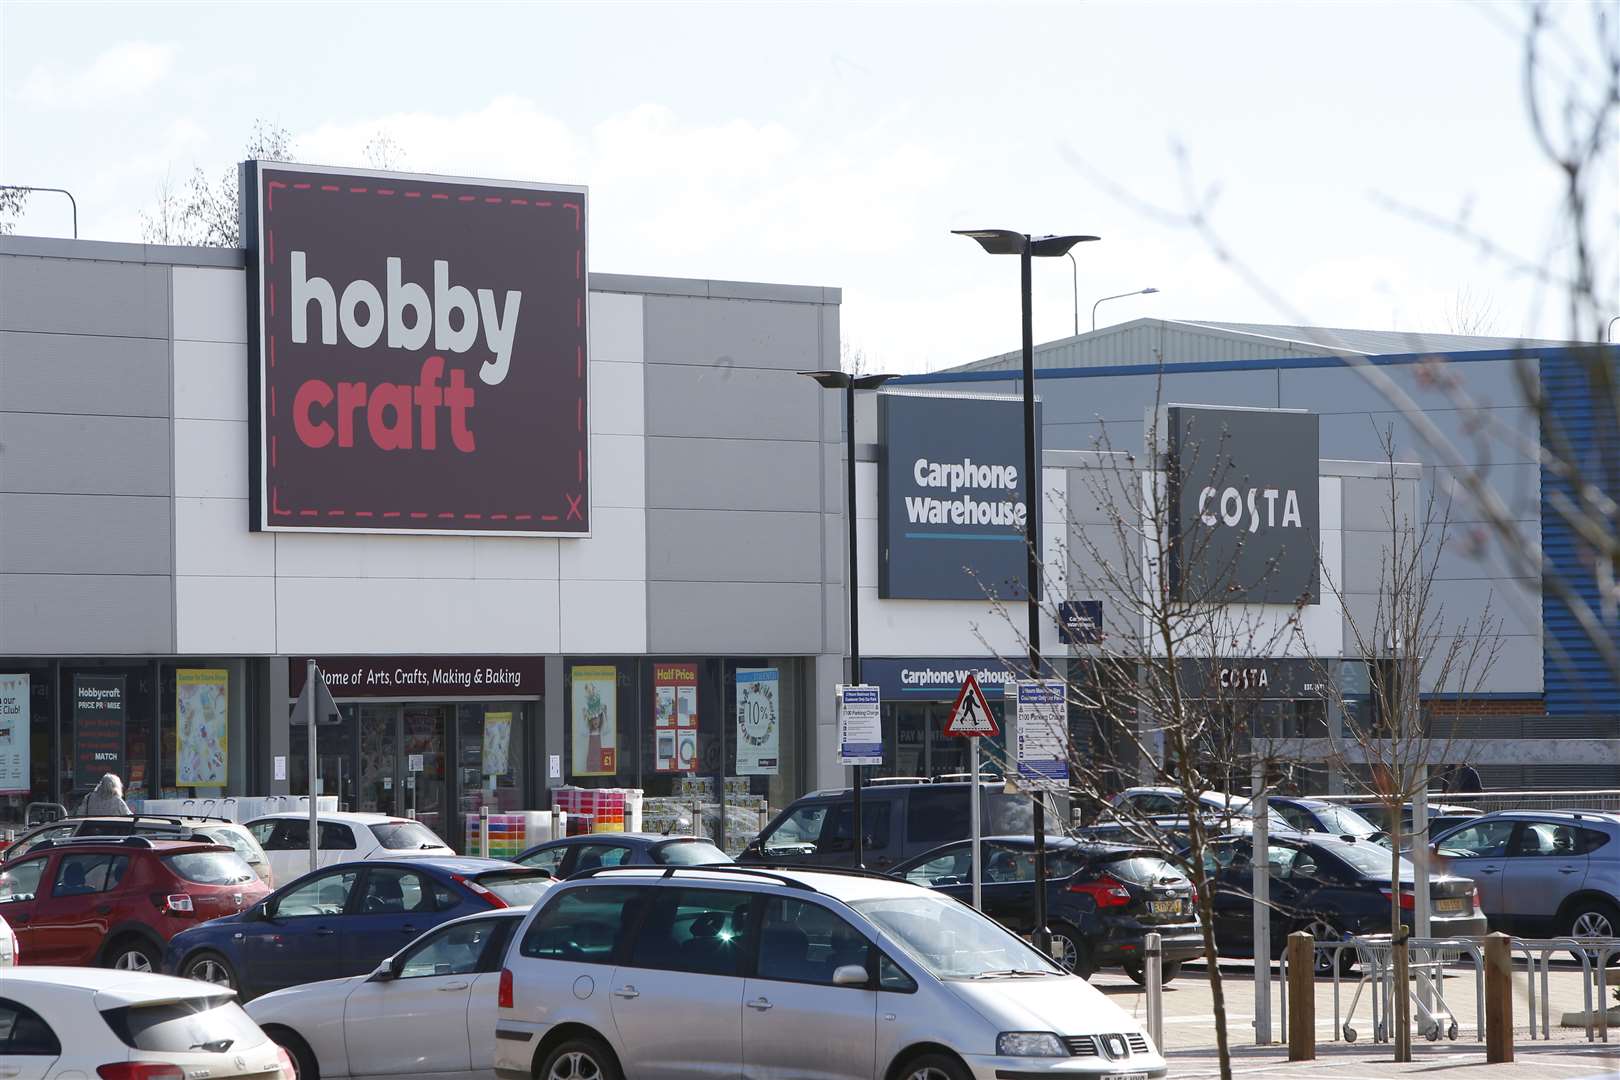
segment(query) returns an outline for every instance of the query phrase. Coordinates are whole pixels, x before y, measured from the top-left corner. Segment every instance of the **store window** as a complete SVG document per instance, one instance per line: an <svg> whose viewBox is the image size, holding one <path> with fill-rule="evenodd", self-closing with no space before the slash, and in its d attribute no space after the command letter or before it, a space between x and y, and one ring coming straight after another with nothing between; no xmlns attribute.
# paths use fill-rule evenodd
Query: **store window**
<svg viewBox="0 0 1620 1080"><path fill-rule="evenodd" d="M527 808L527 770L525 766L527 712L522 702L480 703L457 705L461 802L461 813L476 818L481 807L488 806L491 813L511 812Z"/></svg>
<svg viewBox="0 0 1620 1080"><path fill-rule="evenodd" d="M0 659L0 826L21 825L30 803L50 803L58 800L56 777L53 765L56 734L54 721L55 705L51 664Z"/></svg>

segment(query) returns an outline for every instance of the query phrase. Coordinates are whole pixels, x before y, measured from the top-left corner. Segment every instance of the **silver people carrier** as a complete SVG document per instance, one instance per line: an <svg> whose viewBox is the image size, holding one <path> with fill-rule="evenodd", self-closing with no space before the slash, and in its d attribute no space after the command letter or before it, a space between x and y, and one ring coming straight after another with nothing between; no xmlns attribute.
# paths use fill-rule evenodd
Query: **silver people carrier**
<svg viewBox="0 0 1620 1080"><path fill-rule="evenodd" d="M906 882L852 871L754 869L741 867L616 867L586 871L555 887L516 932L502 971L496 1029L496 1071L501 1080L653 1080L698 1077L947 1080L1090 1077L1148 1080L1165 1075L1165 1062L1138 1023L1086 982L1065 972L1003 927L954 899Z"/></svg>

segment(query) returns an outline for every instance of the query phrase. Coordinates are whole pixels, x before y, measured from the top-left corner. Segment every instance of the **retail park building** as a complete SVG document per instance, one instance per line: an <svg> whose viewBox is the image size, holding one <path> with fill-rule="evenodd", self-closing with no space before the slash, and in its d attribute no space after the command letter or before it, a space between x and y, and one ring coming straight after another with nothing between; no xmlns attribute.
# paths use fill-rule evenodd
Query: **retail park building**
<svg viewBox="0 0 1620 1080"><path fill-rule="evenodd" d="M796 373L839 365L838 288L644 277L589 270L583 192L423 179L288 172L260 186L247 251L12 237L0 239L0 709L0 820L16 821L28 801L69 802L104 770L120 771L135 797L304 792L307 747L287 715L313 656L344 713L319 735L322 786L352 808L415 812L453 839L476 810L544 807L553 786L627 787L666 797L701 776L779 808L804 791L842 783L833 704L846 654L843 400ZM1354 653L1342 606L1374 591L1390 484L1376 429L1393 425L1401 461L1429 460L1400 417L1338 354L1374 355L1451 436L1465 431L1419 360L1444 353L1501 433L1466 439L1527 531L1555 541L1543 516L1535 414L1517 405L1513 363L1561 364L1557 344L1145 320L1040 347L1042 553L1060 566L1106 518L1090 496L1106 448L1141 453L1150 410L1165 403L1303 412L1310 421L1321 574L1343 587L1317 590L1298 642L1240 662L1275 688L1273 709L1308 726L1334 722L1311 674ZM1021 544L996 542L1021 494L1016 410L990 397L1021 392L1012 357L901 381L861 400L855 437L864 678L883 692L884 774L931 776L962 770L966 753L940 730L963 671L981 672L996 708L1022 626L981 596L996 575L964 576L959 545L1022 559ZM1456 624L1492 602L1505 621L1500 657L1467 706L1479 735L1501 737L1479 764L1491 786L1620 786L1620 698L1595 670L1561 663L1584 655L1563 620L1495 557L1444 554L1434 590ZM449 216L499 213L540 220L531 234L496 221L441 258ZM322 230L336 200L380 235L345 248ZM1397 467L1399 489L1415 504L1443 472ZM1075 575L1052 575L1049 600L1098 600ZM1055 666L1077 653L1049 622L1043 636ZM540 274L517 269L525 243L545 252ZM425 211L403 209L407 185L420 188Z"/></svg>

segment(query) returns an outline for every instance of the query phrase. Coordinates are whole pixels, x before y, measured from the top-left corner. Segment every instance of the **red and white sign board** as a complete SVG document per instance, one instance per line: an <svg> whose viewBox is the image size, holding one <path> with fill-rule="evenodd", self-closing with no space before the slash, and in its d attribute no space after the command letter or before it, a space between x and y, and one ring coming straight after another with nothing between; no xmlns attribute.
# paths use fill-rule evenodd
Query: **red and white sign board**
<svg viewBox="0 0 1620 1080"><path fill-rule="evenodd" d="M969 738L987 736L994 737L1000 734L999 726L982 692L974 675L970 673L964 682L952 708L950 717L944 728L944 735Z"/></svg>

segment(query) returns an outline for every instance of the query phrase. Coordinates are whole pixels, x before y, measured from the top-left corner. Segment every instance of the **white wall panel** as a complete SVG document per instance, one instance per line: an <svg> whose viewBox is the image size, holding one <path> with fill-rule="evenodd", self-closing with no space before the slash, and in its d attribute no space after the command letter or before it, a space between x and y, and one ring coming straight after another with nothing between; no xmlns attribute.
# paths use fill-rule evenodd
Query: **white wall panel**
<svg viewBox="0 0 1620 1080"><path fill-rule="evenodd" d="M647 531L644 511L632 508L600 507L594 511L593 537L586 539L556 541L558 553L558 572L564 580L645 580L647 565Z"/></svg>
<svg viewBox="0 0 1620 1080"><path fill-rule="evenodd" d="M248 494L248 424L242 421L176 419L173 424L173 445L175 494L180 497L245 498Z"/></svg>
<svg viewBox="0 0 1620 1080"><path fill-rule="evenodd" d="M181 497L174 500L175 524L175 566L177 575L273 577L276 569L276 540L271 534L250 532L248 528L249 513L247 499L220 499Z"/></svg>
<svg viewBox="0 0 1620 1080"><path fill-rule="evenodd" d="M590 367L590 424L592 433L642 436L645 432L644 367L638 364L611 363L596 361Z"/></svg>
<svg viewBox="0 0 1620 1080"><path fill-rule="evenodd" d="M647 587L644 581L594 581L564 580L560 586L561 608L561 651L576 653L641 653L647 651Z"/></svg>
<svg viewBox="0 0 1620 1080"><path fill-rule="evenodd" d="M496 537L473 538L474 576L485 579L512 579L555 580L558 575L559 548L581 542L550 539Z"/></svg>
<svg viewBox="0 0 1620 1080"><path fill-rule="evenodd" d="M248 420L248 350L243 344L176 340L173 345L174 381L174 416L181 419Z"/></svg>
<svg viewBox="0 0 1620 1080"><path fill-rule="evenodd" d="M244 270L176 267L172 271L173 313L173 335L176 340L231 342L243 343L247 342L246 275Z"/></svg>
<svg viewBox="0 0 1620 1080"><path fill-rule="evenodd" d="M593 488L591 499L592 507L610 507L641 508L645 506L646 482L645 439L636 436L593 434L591 440L590 478Z"/></svg>
<svg viewBox="0 0 1620 1080"><path fill-rule="evenodd" d="M252 654L271 654L276 651L275 580L267 576L195 576L177 575L175 580L176 606L177 651L181 653Z"/></svg>
<svg viewBox="0 0 1620 1080"><path fill-rule="evenodd" d="M326 579L281 577L276 584L277 651L286 654L317 653L539 653L559 651L556 582L464 579Z"/></svg>
<svg viewBox="0 0 1620 1080"><path fill-rule="evenodd" d="M644 298L639 294L590 292L588 297L589 331L592 362L629 363L639 365L644 362Z"/></svg>

